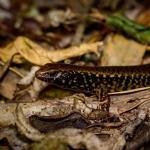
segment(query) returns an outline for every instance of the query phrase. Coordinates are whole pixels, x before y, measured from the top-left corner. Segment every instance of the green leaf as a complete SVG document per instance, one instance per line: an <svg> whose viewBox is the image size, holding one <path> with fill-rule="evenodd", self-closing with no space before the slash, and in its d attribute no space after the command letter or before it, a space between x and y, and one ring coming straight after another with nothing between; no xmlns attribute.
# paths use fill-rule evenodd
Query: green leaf
<svg viewBox="0 0 150 150"><path fill-rule="evenodd" d="M110 26L112 27L118 31L124 32L125 33L136 40L138 40L138 41L146 44L150 44L150 27L146 27L143 25L137 23L127 18L126 17L119 14L118 15L108 16L106 18L106 23Z"/></svg>

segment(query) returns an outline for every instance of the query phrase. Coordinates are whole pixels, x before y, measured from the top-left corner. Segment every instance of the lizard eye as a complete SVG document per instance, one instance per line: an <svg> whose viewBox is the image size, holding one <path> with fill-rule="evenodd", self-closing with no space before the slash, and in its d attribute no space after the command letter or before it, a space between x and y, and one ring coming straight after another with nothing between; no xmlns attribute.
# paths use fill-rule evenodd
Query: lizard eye
<svg viewBox="0 0 150 150"><path fill-rule="evenodd" d="M46 71L41 69L39 70L35 73L35 76L39 79L43 81L50 82L54 80L60 76L61 74L61 73L55 70L50 70Z"/></svg>

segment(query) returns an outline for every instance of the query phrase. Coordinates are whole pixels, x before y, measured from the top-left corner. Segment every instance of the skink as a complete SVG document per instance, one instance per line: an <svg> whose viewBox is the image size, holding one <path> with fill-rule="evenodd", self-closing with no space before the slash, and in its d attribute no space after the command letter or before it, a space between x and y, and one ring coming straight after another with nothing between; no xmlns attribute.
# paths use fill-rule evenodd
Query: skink
<svg viewBox="0 0 150 150"><path fill-rule="evenodd" d="M78 66L66 64L46 64L46 65L36 72L36 77L41 80L47 82L52 85L62 88L77 91L91 94L95 94L98 90L102 96L109 92L118 92L133 89L145 87L149 87L150 85L150 64L145 65L133 66L114 66L94 67Z"/></svg>

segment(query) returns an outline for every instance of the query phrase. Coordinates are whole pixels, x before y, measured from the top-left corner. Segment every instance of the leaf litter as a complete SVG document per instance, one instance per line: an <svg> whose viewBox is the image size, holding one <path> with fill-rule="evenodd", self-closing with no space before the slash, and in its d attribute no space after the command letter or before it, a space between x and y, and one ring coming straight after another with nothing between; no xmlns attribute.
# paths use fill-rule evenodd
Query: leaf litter
<svg viewBox="0 0 150 150"><path fill-rule="evenodd" d="M86 1L80 0L75 2L71 0L58 2L57 0L54 2L30 2L15 2L7 1L9 7L4 6L0 9L4 9L0 22L0 26L3 30L0 34L1 45L0 50L1 70L0 77L0 93L1 97L0 108L0 147L9 149L10 146L13 149L68 149L107 150L112 149L117 150L146 148L147 144L150 140L149 126L149 119L150 115L149 110L150 89L146 88L134 91L134 90L108 94L108 100L101 102L97 101L97 96L89 96L82 93L69 93L69 95L59 98L55 95L61 95L61 92L56 90L51 86L35 78L35 73L40 67L47 63L55 63L59 62L93 66L132 65L138 65L148 61L149 55L149 44L150 34L149 23L145 16L149 11L145 5L145 2L141 3L141 7L137 8L141 16L136 18L134 12L124 5L133 5L133 3L124 4L124 2L116 1L112 3L108 1L106 5L96 5L96 0ZM127 18L121 15L116 15L115 12L119 12L122 8L125 14L130 11L134 21ZM47 97L43 93L51 93L56 92L53 98ZM96 54L99 59L95 61L92 53ZM13 9L17 15L8 11L9 9ZM4 21L9 18L9 23ZM87 55L91 58L87 60ZM138 8L144 8L144 11ZM63 95L66 92L62 91ZM23 7L17 7L18 5Z"/></svg>

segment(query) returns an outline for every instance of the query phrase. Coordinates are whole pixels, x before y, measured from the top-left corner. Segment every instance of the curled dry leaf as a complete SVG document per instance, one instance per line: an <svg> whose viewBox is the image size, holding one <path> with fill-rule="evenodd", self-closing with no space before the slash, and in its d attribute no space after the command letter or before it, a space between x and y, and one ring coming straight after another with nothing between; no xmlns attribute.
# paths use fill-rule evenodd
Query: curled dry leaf
<svg viewBox="0 0 150 150"><path fill-rule="evenodd" d="M136 65L141 64L145 51L147 46L139 43L133 40L129 39L126 38L121 35L115 34L117 35L112 34L107 37L105 46L104 47L105 50L101 61L103 66L110 65Z"/></svg>
<svg viewBox="0 0 150 150"><path fill-rule="evenodd" d="M14 54L18 53L18 52L14 44L14 42L11 43L6 46L7 47L0 48L0 59L4 62L6 62L10 60ZM23 63L25 60L24 61L23 57L20 56L22 55L18 55L14 57L13 62L18 63Z"/></svg>
<svg viewBox="0 0 150 150"><path fill-rule="evenodd" d="M1 81L3 77L4 77L8 70L10 66L15 55L13 55L10 60L7 61L3 66L0 71L0 79Z"/></svg>
<svg viewBox="0 0 150 150"><path fill-rule="evenodd" d="M90 44L81 44L80 46L76 46L64 49L59 50L49 51L41 47L35 43L26 38L22 37L17 38L15 43L17 47L18 44L17 50L18 48L18 51L25 59L34 64L39 65L43 65L50 62L56 62L64 60L68 58L73 57L79 56L85 54L85 53L94 52L98 54L98 46L102 45L100 44L102 43L98 42Z"/></svg>
<svg viewBox="0 0 150 150"><path fill-rule="evenodd" d="M0 66L0 94L5 97L9 99L12 99L14 95L14 93L16 89L16 84L19 79L19 78L20 77L15 74L9 71L8 71L14 57L14 54L11 59L6 62L1 68Z"/></svg>
<svg viewBox="0 0 150 150"><path fill-rule="evenodd" d="M41 47L41 46L32 41L25 37L18 37L16 40L4 48L1 48L0 51L0 58L1 60L6 62L7 61L11 58L11 56L15 54L15 53L19 53L20 55L16 57L15 56L14 62L19 63L23 63L24 61L25 60L37 65L43 65L50 62L56 62L64 60L68 58L73 57L80 56L87 53L92 52L96 53L98 56L98 49L102 44L101 42L89 43L85 43L78 46L75 46L64 49L50 51Z"/></svg>
<svg viewBox="0 0 150 150"><path fill-rule="evenodd" d="M20 77L12 72L10 71L5 75L5 79L4 77L0 84L0 94L4 97L10 100L12 100L14 98L14 94L16 91L16 84L20 79Z"/></svg>

